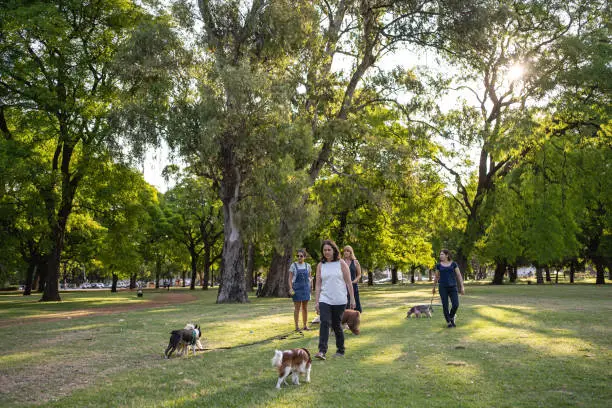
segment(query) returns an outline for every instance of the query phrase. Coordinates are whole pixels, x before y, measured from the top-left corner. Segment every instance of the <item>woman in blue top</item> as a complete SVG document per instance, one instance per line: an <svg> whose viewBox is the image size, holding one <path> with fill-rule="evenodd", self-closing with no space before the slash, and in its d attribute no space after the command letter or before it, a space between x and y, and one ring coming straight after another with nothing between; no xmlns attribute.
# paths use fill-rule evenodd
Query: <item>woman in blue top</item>
<svg viewBox="0 0 612 408"><path fill-rule="evenodd" d="M439 285L439 293L441 298L444 314L448 328L456 327L455 320L456 312L459 306L458 285L461 295L465 294L464 286L461 274L458 265L451 258L450 252L446 249L442 249L439 256L441 261L435 267L436 272L434 279L434 285L432 293L435 294L436 286L437 282ZM452 306L450 312L448 308L449 304L448 298L450 297Z"/></svg>
<svg viewBox="0 0 612 408"><path fill-rule="evenodd" d="M300 332L299 323L299 319L300 307L302 310L303 330L311 330L307 325L307 306L310 299L311 269L310 265L304 261L306 256L306 251L301 249L297 251L298 262L294 262L290 267L289 274L289 288L293 298L294 306L294 314L295 330Z"/></svg>

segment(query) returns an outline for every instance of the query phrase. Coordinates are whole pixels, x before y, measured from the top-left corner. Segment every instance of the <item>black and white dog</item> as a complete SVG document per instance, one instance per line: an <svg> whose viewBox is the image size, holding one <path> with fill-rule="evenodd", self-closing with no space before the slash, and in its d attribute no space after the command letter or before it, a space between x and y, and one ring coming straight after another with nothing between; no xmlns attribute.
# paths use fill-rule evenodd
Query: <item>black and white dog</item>
<svg viewBox="0 0 612 408"><path fill-rule="evenodd" d="M201 340L199 337L196 341L196 350L200 350L200 351L204 350L204 346L202 345ZM196 328L196 327L193 323L189 323L183 328L185 329L192 330ZM182 352L185 352L182 349L181 354L182 356ZM199 329L200 331L202 330L200 329ZM186 347L183 348L186 349Z"/></svg>
<svg viewBox="0 0 612 408"><path fill-rule="evenodd" d="M196 346L201 335L201 330L199 325L195 325L193 329L186 329L176 330L172 331L168 347L167 348L164 353L166 359L179 347L183 345L187 346L187 354L189 354L189 348L192 348L194 356L196 353Z"/></svg>

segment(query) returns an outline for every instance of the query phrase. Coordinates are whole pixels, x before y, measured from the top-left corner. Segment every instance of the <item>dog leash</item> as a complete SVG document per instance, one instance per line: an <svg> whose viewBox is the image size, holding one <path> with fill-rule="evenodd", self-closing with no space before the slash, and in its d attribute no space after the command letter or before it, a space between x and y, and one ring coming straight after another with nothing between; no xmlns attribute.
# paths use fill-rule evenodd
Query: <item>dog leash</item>
<svg viewBox="0 0 612 408"><path fill-rule="evenodd" d="M284 340L294 335L301 336L299 337L304 337L304 333L300 332L291 331L291 332L274 336L261 340L249 343L244 343L232 346L224 346L213 348L204 348L199 350L207 352L217 350L226 350L238 348L246 347L273 341L276 340Z"/></svg>

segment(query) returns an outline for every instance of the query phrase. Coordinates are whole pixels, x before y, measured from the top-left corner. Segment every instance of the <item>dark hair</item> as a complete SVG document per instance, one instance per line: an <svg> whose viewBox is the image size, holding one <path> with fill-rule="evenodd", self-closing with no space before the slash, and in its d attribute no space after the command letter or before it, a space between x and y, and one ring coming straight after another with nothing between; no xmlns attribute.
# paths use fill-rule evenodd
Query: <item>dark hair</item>
<svg viewBox="0 0 612 408"><path fill-rule="evenodd" d="M321 261L322 263L326 263L327 261L324 255L323 250L324 246L327 245L331 246L331 247L333 251L333 256L332 261L334 262L339 260L340 258L340 252L336 244L333 240L325 240L322 242L321 249Z"/></svg>
<svg viewBox="0 0 612 408"><path fill-rule="evenodd" d="M305 249L301 248L303 249L298 249L296 252L296 254L302 253L304 256L304 258L308 257L308 255Z"/></svg>
<svg viewBox="0 0 612 408"><path fill-rule="evenodd" d="M442 249L441 252L445 254L447 256L447 260L450 261L452 260L452 256L450 251L447 249Z"/></svg>

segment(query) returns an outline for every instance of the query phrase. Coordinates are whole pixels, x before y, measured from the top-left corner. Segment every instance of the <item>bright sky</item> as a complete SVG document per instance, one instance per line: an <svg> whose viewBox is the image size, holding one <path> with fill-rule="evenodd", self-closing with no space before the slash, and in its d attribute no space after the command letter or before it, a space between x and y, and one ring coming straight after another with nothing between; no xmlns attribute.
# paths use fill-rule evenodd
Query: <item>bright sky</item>
<svg viewBox="0 0 612 408"><path fill-rule="evenodd" d="M381 69L386 70L390 70L398 66L409 69L421 66L425 66L432 70L443 70L447 71L452 68L438 65L435 54L431 51L422 51L417 53L405 48L402 48L391 54L387 54L381 59L377 65ZM170 164L179 164L177 160L171 161L169 149L164 143L162 147L156 149L152 149L147 152L143 165L144 180L156 187L159 191L164 192L173 186L173 182L167 183L162 176L162 172L165 167ZM440 102L442 109L455 107L459 98L474 99L471 93L463 91L458 93L448 95ZM351 65L351 57L341 54L337 54L332 66L332 70L337 71L349 69ZM521 76L521 67L516 67L514 75ZM398 100L402 102L402 95L398 95ZM410 98L407 94L404 99ZM447 144L451 142L441 142ZM476 156L471 159L475 160Z"/></svg>
<svg viewBox="0 0 612 408"><path fill-rule="evenodd" d="M169 149L165 142L162 142L162 146L155 149L149 148L145 156L144 162L142 166L142 170L145 181L156 187L158 191L164 193L175 184L171 180L168 184L161 175L165 167L170 164L179 164L174 162L170 161L170 154Z"/></svg>

